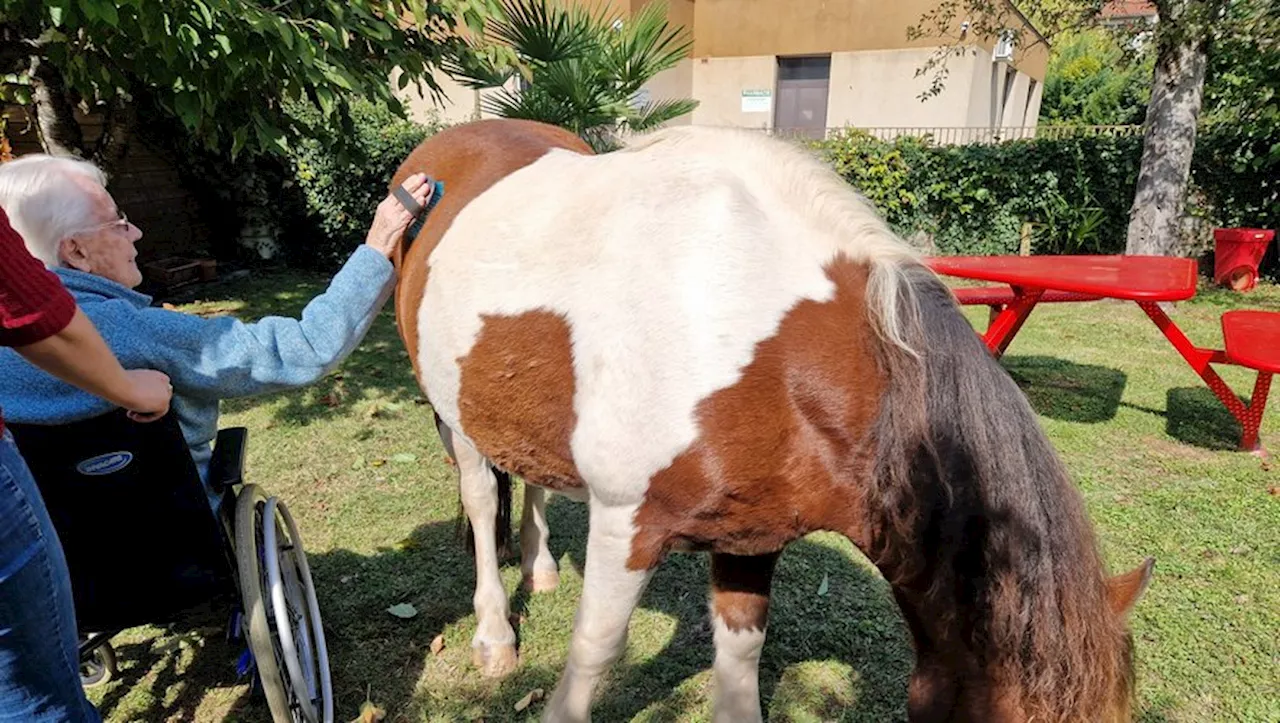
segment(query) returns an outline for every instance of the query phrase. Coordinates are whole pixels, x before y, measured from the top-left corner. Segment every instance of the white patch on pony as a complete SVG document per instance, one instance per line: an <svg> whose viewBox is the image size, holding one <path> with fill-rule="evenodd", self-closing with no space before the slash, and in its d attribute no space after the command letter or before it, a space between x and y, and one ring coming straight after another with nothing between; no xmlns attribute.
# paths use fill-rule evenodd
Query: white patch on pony
<svg viewBox="0 0 1280 723"><path fill-rule="evenodd" d="M763 720L759 697L758 676L759 663L766 635L765 630L749 629L738 631L730 630L718 614L713 614L715 653L713 668L715 691L714 723L749 723Z"/></svg>
<svg viewBox="0 0 1280 723"><path fill-rule="evenodd" d="M738 382L760 342L774 336L787 313L800 301L830 301L835 291L823 268L838 256L873 262L870 293L882 329L894 330L900 261L913 256L845 182L797 148L747 132L685 127L658 132L619 152L590 157L557 149L495 184L462 210L430 257L429 281L419 313L419 358L429 399L447 424L466 435L459 413L459 362L470 353L487 315L517 315L536 310L555 312L568 321L573 347L577 424L571 439L573 458L593 498L613 507L639 504L650 479L697 439L696 405L714 393Z"/></svg>

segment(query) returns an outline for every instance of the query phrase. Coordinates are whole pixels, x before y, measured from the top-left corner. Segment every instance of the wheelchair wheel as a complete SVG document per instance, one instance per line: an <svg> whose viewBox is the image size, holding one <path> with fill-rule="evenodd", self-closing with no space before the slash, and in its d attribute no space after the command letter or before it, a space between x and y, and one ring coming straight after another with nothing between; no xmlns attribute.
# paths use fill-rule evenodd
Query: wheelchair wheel
<svg viewBox="0 0 1280 723"><path fill-rule="evenodd" d="M112 680L118 671L117 666L117 661L114 649L109 643L103 643L97 647L85 658L80 661L80 675L82 687L89 688L104 685Z"/></svg>
<svg viewBox="0 0 1280 723"><path fill-rule="evenodd" d="M287 507L276 498L265 496L257 485L245 485L237 498L235 521L236 552L247 637L262 687L275 723L333 723L333 701L326 645L315 592L300 535Z"/></svg>

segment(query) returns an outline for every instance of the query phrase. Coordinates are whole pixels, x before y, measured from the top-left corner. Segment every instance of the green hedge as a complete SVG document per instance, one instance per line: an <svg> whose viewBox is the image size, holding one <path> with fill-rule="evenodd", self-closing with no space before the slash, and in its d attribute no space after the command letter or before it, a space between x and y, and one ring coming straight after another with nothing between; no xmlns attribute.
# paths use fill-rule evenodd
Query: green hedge
<svg viewBox="0 0 1280 723"><path fill-rule="evenodd" d="M899 234L909 237L927 233L939 254L989 254L1018 252L1022 223L1032 223L1032 252L1040 254L1085 253L1120 253L1124 249L1129 207L1132 202L1142 150L1142 138L1098 136L1048 140L1026 140L982 145L938 146L914 137L882 142L861 131L847 130L814 145L842 176L869 198ZM1217 226L1244 225L1275 229L1280 221L1280 160L1269 134L1217 126L1200 135L1193 167L1193 199L1189 211L1206 217Z"/></svg>
<svg viewBox="0 0 1280 723"><path fill-rule="evenodd" d="M898 233L908 237L927 233L940 254L997 254L1018 252L1023 223L1032 223L1034 253L1113 253L1123 248L1127 211L1136 180L1142 140L1122 137L1084 137L1061 140L1031 140L979 145L937 146L916 137L883 142L857 130L848 130L816 145L837 171L874 203Z"/></svg>
<svg viewBox="0 0 1280 723"><path fill-rule="evenodd" d="M880 141L861 131L847 130L814 145L837 171L872 201L898 233L908 238L926 234L939 254L1005 254L1018 252L1023 223L1031 224L1033 254L1122 253L1142 148L1142 138L1101 136L941 147L919 137ZM385 195L387 182L399 163L423 138L443 127L439 124L422 125L397 118L388 109L358 103L352 119L358 153L355 162L334 158L321 138L294 149L285 172L288 200L276 208L284 225L281 236L290 263L334 268L362 241L377 204ZM1189 211L1208 217L1213 225L1276 228L1280 223L1280 161L1270 134L1220 126L1201 133L1193 167L1194 203Z"/></svg>
<svg viewBox="0 0 1280 723"><path fill-rule="evenodd" d="M356 246L363 242L377 206L385 198L390 178L409 153L424 139L441 128L440 124L422 124L400 118L385 107L366 102L359 102L353 105L351 129L345 132L354 133L355 151L349 159L338 158L328 151L332 146L322 138L305 141L289 153L291 181L300 196L300 209L295 205L293 213L302 216L283 231L281 238L291 261L323 267L333 267L345 260ZM319 115L311 109L292 111L306 122L319 121Z"/></svg>

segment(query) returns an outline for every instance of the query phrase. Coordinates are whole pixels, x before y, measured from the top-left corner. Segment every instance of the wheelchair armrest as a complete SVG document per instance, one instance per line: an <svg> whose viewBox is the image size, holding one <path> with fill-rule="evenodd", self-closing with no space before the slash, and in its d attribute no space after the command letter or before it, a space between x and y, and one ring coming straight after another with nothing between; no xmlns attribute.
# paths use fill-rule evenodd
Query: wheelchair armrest
<svg viewBox="0 0 1280 723"><path fill-rule="evenodd" d="M247 438L247 429L243 427L233 427L219 430L211 457L208 474L209 484L214 491L219 493L228 487L240 484L243 480L244 455Z"/></svg>

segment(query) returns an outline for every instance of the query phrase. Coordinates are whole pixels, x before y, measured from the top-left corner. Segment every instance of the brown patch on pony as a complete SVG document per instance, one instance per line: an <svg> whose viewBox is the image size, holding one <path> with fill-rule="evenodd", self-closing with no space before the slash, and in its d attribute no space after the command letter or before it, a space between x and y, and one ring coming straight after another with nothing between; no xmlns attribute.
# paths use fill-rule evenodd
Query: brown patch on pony
<svg viewBox="0 0 1280 723"><path fill-rule="evenodd" d="M634 520L636 531L627 565L633 569L650 569L671 549L705 549L733 555L754 556L776 553L790 542L814 530L835 530L865 542L867 478L875 461L870 432L878 415L885 382L876 354L877 341L865 307L868 268L843 259L828 266L827 274L837 287L831 302L800 301L784 318L775 336L759 343L739 382L704 399L696 410L701 436L667 468L653 477Z"/></svg>
<svg viewBox="0 0 1280 723"><path fill-rule="evenodd" d="M863 549L889 580L915 639L918 667L912 679L909 711L912 721L1105 722L1127 720L1132 700L1132 644L1121 618L1112 612L1102 561L1081 499L1022 392L982 345L944 285L924 268L911 271L902 298L905 339L923 355L918 359L886 347L889 387L875 434L877 441L872 545Z"/></svg>
<svg viewBox="0 0 1280 723"><path fill-rule="evenodd" d="M392 177L389 189L395 188L413 173L425 173L444 184L443 196L429 214L417 236L404 248L403 242L392 257L399 275L394 296L397 327L408 352L417 378L421 381L418 356L418 312L428 281L428 258L461 210L479 195L507 176L539 159L554 147L591 155L592 149L576 135L558 127L530 121L507 119L490 119L451 127L429 137L410 153ZM529 194L537 194L539 189L528 189Z"/></svg>
<svg viewBox="0 0 1280 723"><path fill-rule="evenodd" d="M570 327L564 318L548 311L535 311L513 316L487 316L471 352L460 361L461 377L458 401L462 424L469 437L493 464L525 478L526 482L554 489L583 486L573 459L570 442L577 421L573 403L575 386Z"/></svg>
<svg viewBox="0 0 1280 723"><path fill-rule="evenodd" d="M711 553L712 609L730 631L737 632L746 630L761 631L766 628L771 584L778 553L752 557L747 557L717 553Z"/></svg>

